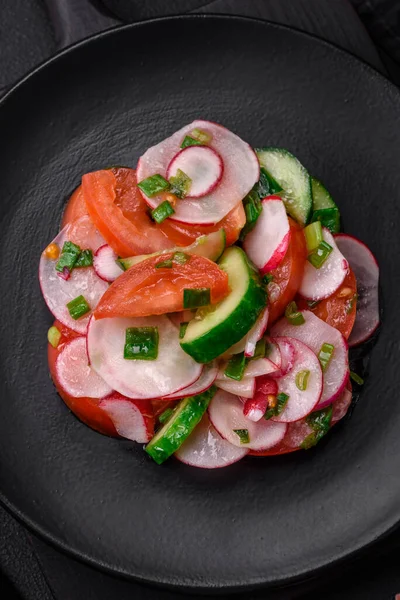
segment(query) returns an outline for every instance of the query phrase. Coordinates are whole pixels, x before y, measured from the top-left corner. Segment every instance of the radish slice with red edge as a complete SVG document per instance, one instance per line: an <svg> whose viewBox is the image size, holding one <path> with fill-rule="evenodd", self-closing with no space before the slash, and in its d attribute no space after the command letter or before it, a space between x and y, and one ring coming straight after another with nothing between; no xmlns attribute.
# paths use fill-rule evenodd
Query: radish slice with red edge
<svg viewBox="0 0 400 600"><path fill-rule="evenodd" d="M289 423L300 420L313 411L318 404L322 392L323 384L322 370L319 361L314 352L303 343L291 338L290 343L294 346L296 355L295 361L292 369L286 374L276 380L278 387L278 392L286 394L288 397L287 403L279 415L272 417L273 421ZM297 378L298 374L306 371L308 373L306 389L302 390L298 388Z"/></svg>
<svg viewBox="0 0 400 600"><path fill-rule="evenodd" d="M243 243L244 250L251 260L263 274L278 267L285 257L291 237L289 223L284 203L278 196L268 196L262 202L262 210L254 228L247 234Z"/></svg>
<svg viewBox="0 0 400 600"><path fill-rule="evenodd" d="M176 458L180 461L190 466L208 469L222 468L230 465L238 461L248 454L249 450L246 448L240 448L231 444L220 436L211 423L206 413L192 433L182 445L175 454Z"/></svg>
<svg viewBox="0 0 400 600"><path fill-rule="evenodd" d="M282 442L282 446L284 446L289 449L299 449L306 438L314 432L313 428L308 424L306 418L298 421L294 422L288 424L288 428L285 437Z"/></svg>
<svg viewBox="0 0 400 600"><path fill-rule="evenodd" d="M123 269L118 265L117 261L118 257L109 244L104 244L96 251L93 262L93 266L98 276L106 282L113 282L117 277L123 273Z"/></svg>
<svg viewBox="0 0 400 600"><path fill-rule="evenodd" d="M179 169L192 180L191 181L189 192L184 198L199 198L211 193L217 186L220 182L223 174L224 166L221 156L213 149L207 146L201 146L197 145L185 148L180 151L174 156L167 169L167 180L176 176Z"/></svg>
<svg viewBox="0 0 400 600"><path fill-rule="evenodd" d="M333 402L340 396L344 389L349 378L348 351L346 341L340 332L319 318L310 311L300 311L303 316L305 321L303 325L296 326L289 323L285 316L274 325L271 332L272 336L285 336L297 339L305 344L318 356L323 344L330 344L335 348L331 359L323 373L323 389L321 397L317 407L318 410L327 406Z"/></svg>
<svg viewBox="0 0 400 600"><path fill-rule="evenodd" d="M232 444L241 448L247 448L253 450L266 450L274 446L284 438L287 428L286 424L263 419L257 422L252 421L243 415L243 405L239 398L233 395L223 391L219 391L214 397L209 405L208 412L211 423L222 437ZM249 442L244 443L239 432L247 432L249 440Z"/></svg>
<svg viewBox="0 0 400 600"><path fill-rule="evenodd" d="M359 240L351 236L344 234L339 234L334 237L338 247L348 261L355 275L357 283L357 295L358 293L356 318L354 326L348 341L350 347L357 346L371 337L379 325L380 320L379 309L379 266L374 256L367 246Z"/></svg>
<svg viewBox="0 0 400 600"><path fill-rule="evenodd" d="M261 313L252 329L249 332L246 337L246 341L244 351L246 357L253 357L254 355L257 342L262 338L267 328L269 313L268 306Z"/></svg>
<svg viewBox="0 0 400 600"><path fill-rule="evenodd" d="M42 293L47 306L57 320L77 333L85 334L90 317L90 313L76 320L72 319L66 304L82 294L93 311L108 288L108 284L98 277L93 267L75 268L67 279L60 277L60 273L55 269L58 259L52 260L47 258L43 252L40 259L39 268L39 280ZM65 241L72 241L84 249L90 249L94 252L105 242L86 216L66 226L56 237L53 241L61 250Z"/></svg>
<svg viewBox="0 0 400 600"><path fill-rule="evenodd" d="M205 391L211 387L215 380L217 376L218 370L216 363L212 363L203 366L202 372L199 378L191 385L179 391L164 397L165 400L169 400L178 399L199 394Z"/></svg>
<svg viewBox="0 0 400 600"><path fill-rule="evenodd" d="M336 423L342 419L347 413L351 405L352 399L352 390L349 382L341 396L333 403L332 421L332 425Z"/></svg>
<svg viewBox="0 0 400 600"><path fill-rule="evenodd" d="M279 348L280 360L279 368L274 372L270 374L274 377L282 377L292 370L296 357L296 350L294 345L290 339L285 338L281 337L277 337L271 341Z"/></svg>
<svg viewBox="0 0 400 600"><path fill-rule="evenodd" d="M257 423L264 415L268 407L268 396L272 395L276 396L278 392L278 385L276 380L266 377L261 377L256 380L256 389L253 398L244 400L243 414L249 419Z"/></svg>
<svg viewBox="0 0 400 600"><path fill-rule="evenodd" d="M201 375L203 366L197 363L180 348L178 330L165 315L136 318L108 318L97 320L93 317L90 321L88 329L88 352L92 368L115 390L128 398L139 399L155 398L168 395L183 389L194 383ZM157 360L130 360L124 358L124 349L126 333L126 329L132 327L157 327L159 339Z"/></svg>
<svg viewBox="0 0 400 600"><path fill-rule="evenodd" d="M113 389L89 366L88 361L85 337L78 337L65 344L57 358L56 363L56 370L58 383L67 394L76 398L84 397L95 398L101 398L111 393Z"/></svg>
<svg viewBox="0 0 400 600"><path fill-rule="evenodd" d="M259 162L253 149L238 136L224 127L209 121L197 120L182 128L166 139L146 151L139 160L137 168L137 178L138 182L156 174L166 177L168 166L179 151L184 137L189 136L194 129L200 129L211 136L209 147L216 151L222 159L224 167L222 179L216 187L208 194L199 198L187 198L177 201L174 207L175 212L170 218L181 222L195 224L215 224L222 220L249 192L259 179ZM143 197L150 207L154 209L166 198L161 194L151 198L142 193Z"/></svg>
<svg viewBox="0 0 400 600"><path fill-rule="evenodd" d="M148 443L154 434L154 420L152 408L150 402L146 401L142 401L136 402L115 392L100 400L99 407L106 412L112 421L118 434L123 437L135 442L142 443Z"/></svg>
<svg viewBox="0 0 400 600"><path fill-rule="evenodd" d="M273 363L270 359L266 358L258 358L260 359L251 360L246 367L244 373L244 378L253 377L258 377L275 373L279 370L276 364Z"/></svg>
<svg viewBox="0 0 400 600"><path fill-rule="evenodd" d="M316 268L306 259L303 277L299 290L300 295L309 300L317 301L328 297L338 290L349 271L349 263L340 251L331 233L326 228L322 228L322 239L332 247L332 251L320 268Z"/></svg>
<svg viewBox="0 0 400 600"><path fill-rule="evenodd" d="M254 377L244 378L240 381L236 381L225 376L222 378L217 378L215 381L215 385L219 388L225 391L239 396L245 398L252 398L254 394L256 385L256 380Z"/></svg>

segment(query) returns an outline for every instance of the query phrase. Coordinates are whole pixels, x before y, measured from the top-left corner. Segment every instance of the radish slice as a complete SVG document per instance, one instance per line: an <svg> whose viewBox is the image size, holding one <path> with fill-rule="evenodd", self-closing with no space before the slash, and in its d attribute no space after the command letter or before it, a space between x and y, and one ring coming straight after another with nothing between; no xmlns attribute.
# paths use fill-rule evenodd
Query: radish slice
<svg viewBox="0 0 400 600"><path fill-rule="evenodd" d="M252 398L254 394L256 385L256 381L254 377L244 378L240 381L236 381L225 376L221 378L216 379L215 384L217 387L225 391L239 396L245 398Z"/></svg>
<svg viewBox="0 0 400 600"><path fill-rule="evenodd" d="M228 466L236 462L248 454L248 448L239 448L231 444L220 436L211 423L206 413L193 432L189 437L182 445L175 454L176 458L182 462L191 466L209 469L219 468Z"/></svg>
<svg viewBox="0 0 400 600"><path fill-rule="evenodd" d="M286 406L280 414L272 418L274 421L287 423L297 421L303 418L313 411L318 404L322 392L323 384L322 370L319 361L314 352L303 343L295 339L291 339L290 343L295 347L296 357L293 368L285 375L276 380L277 381L279 393L286 393L289 397ZM296 379L298 372L309 371L306 390L302 391L296 386Z"/></svg>
<svg viewBox="0 0 400 600"><path fill-rule="evenodd" d="M279 349L280 358L279 369L271 374L274 377L281 377L285 375L291 371L294 365L296 358L296 350L294 345L290 339L278 337L273 341Z"/></svg>
<svg viewBox="0 0 400 600"><path fill-rule="evenodd" d="M349 338L349 344L351 348L365 341L374 333L378 326L380 321L379 310L379 268L376 260L374 256L364 243L351 236L343 234L339 234L334 237L337 245L348 261L356 277L358 298L355 324Z"/></svg>
<svg viewBox="0 0 400 600"><path fill-rule="evenodd" d="M270 421L263 419L256 423L244 416L242 403L237 397L226 392L220 391L213 397L208 409L210 421L221 436L233 445L243 448L247 448L253 450L266 450L274 446L283 439L287 428L287 424ZM247 430L249 437L249 443L241 443L241 439L235 430Z"/></svg>
<svg viewBox="0 0 400 600"><path fill-rule="evenodd" d="M246 236L243 245L244 249L249 257L263 274L278 267L285 257L291 237L290 231L290 227L284 203L278 196L269 196L262 201L262 211L257 221L255 226Z"/></svg>
<svg viewBox="0 0 400 600"><path fill-rule="evenodd" d="M209 389L214 382L217 376L218 370L216 363L212 363L204 366L202 372L199 378L191 385L179 391L164 397L165 400L179 399L182 398L199 394Z"/></svg>
<svg viewBox="0 0 400 600"><path fill-rule="evenodd" d="M347 386L342 394L333 404L332 421L332 425L336 423L344 417L347 413L352 401L352 392L351 387Z"/></svg>
<svg viewBox="0 0 400 600"><path fill-rule="evenodd" d="M299 292L304 297L310 300L320 300L331 296L342 284L349 270L349 264L337 246L335 240L330 232L324 227L322 231L323 240L329 244L333 249L327 259L319 269L315 268L308 260L305 263L304 273Z"/></svg>
<svg viewBox="0 0 400 600"><path fill-rule="evenodd" d="M123 273L123 269L116 263L118 257L109 244L104 244L96 252L94 257L93 264L95 270L98 276L105 281L109 282L113 282L117 277Z"/></svg>
<svg viewBox="0 0 400 600"><path fill-rule="evenodd" d="M148 443L154 434L154 420L152 408L150 403L141 401L135 402L115 392L100 401L99 407L105 411L113 422L116 430L120 436L139 443Z"/></svg>
<svg viewBox="0 0 400 600"><path fill-rule="evenodd" d="M278 392L278 385L275 380L267 377L257 379L256 388L253 398L246 400L243 409L243 414L249 419L257 423L264 415L268 406L268 395L276 395Z"/></svg>
<svg viewBox="0 0 400 600"><path fill-rule="evenodd" d="M80 337L72 340L65 345L56 360L56 369L58 382L66 393L75 398L85 397L94 398L101 398L111 393L113 389L89 366L86 348L86 337Z"/></svg>
<svg viewBox="0 0 400 600"><path fill-rule="evenodd" d="M257 342L262 338L267 328L269 313L268 306L261 313L252 329L249 332L246 337L246 341L244 351L246 357L253 357L254 355Z"/></svg>
<svg viewBox="0 0 400 600"><path fill-rule="evenodd" d="M221 156L213 149L207 146L190 146L178 152L174 157L170 163L167 170L167 180L176 175L178 170L182 171L191 179L191 183L189 193L185 198L199 198L211 193L217 186L220 182L222 178L224 167Z"/></svg>
<svg viewBox="0 0 400 600"><path fill-rule="evenodd" d="M252 377L258 377L271 374L280 370L270 359L266 358L260 358L249 362L245 369L244 376L245 378Z"/></svg>
<svg viewBox="0 0 400 600"><path fill-rule="evenodd" d="M288 429L282 444L283 445L288 448L295 449L299 449L301 445L308 436L314 432L312 428L305 419L297 421L288 424Z"/></svg>
<svg viewBox="0 0 400 600"><path fill-rule="evenodd" d="M349 375L347 343L340 332L323 321L311 312L305 310L301 312L305 320L305 324L298 326L292 325L284 318L277 322L272 329L272 335L279 336L287 336L303 342L318 356L323 344L327 343L334 346L334 353L326 369L323 374L323 391L316 409L321 409L327 406L340 396L344 389Z"/></svg>
<svg viewBox="0 0 400 600"><path fill-rule="evenodd" d="M78 268L74 269L68 279L63 279L55 269L57 260L49 260L43 253L40 259L39 268L39 279L42 293L47 306L57 320L74 331L85 335L90 316L90 312L76 321L71 317L66 304L82 294L93 311L102 296L108 288L108 284L97 276L96 272L92 267ZM73 241L83 249L91 249L95 252L100 246L104 244L104 240L98 233L86 216L66 226L53 241L61 250L65 241Z"/></svg>
<svg viewBox="0 0 400 600"><path fill-rule="evenodd" d="M194 198L186 198L177 202L174 208L175 212L170 218L182 222L196 224L216 224L225 216L247 195L259 178L259 165L258 160L252 148L238 136L220 125L207 121L197 120L184 127L165 140L147 150L139 160L137 168L137 178L139 182L154 174L167 175L168 166L179 151L183 139L197 128L211 135L210 147L216 151L222 158L224 166L223 176L219 184L214 190L198 199ZM150 198L143 194L145 201L153 208L157 207L165 198L161 195Z"/></svg>
<svg viewBox="0 0 400 600"><path fill-rule="evenodd" d="M203 366L197 363L181 349L177 329L165 315L139 318L107 318L98 320L91 318L88 330L88 353L92 367L112 388L128 398L141 399L155 398L171 394L191 385L200 377ZM158 355L157 360L130 360L124 359L124 350L126 330L129 327L157 327L159 336Z"/></svg>

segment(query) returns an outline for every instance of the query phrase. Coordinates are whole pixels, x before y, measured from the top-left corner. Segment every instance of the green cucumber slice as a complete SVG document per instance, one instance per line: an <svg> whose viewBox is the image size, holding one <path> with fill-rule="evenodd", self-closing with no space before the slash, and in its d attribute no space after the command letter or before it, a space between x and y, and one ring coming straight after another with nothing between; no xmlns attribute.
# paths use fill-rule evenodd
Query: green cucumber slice
<svg viewBox="0 0 400 600"><path fill-rule="evenodd" d="M299 224L304 225L308 223L311 215L312 205L311 179L307 171L294 155L284 149L267 147L255 150L262 168L278 183L282 190L279 194L282 198L285 204L287 213L295 219Z"/></svg>
<svg viewBox="0 0 400 600"><path fill-rule="evenodd" d="M186 247L175 247L168 250L147 255L141 255L118 259L118 262L124 270L126 270L148 258L161 255L166 252L176 251L189 253L205 257L215 262L220 258L225 249L226 243L225 229L221 229L210 234L200 236L194 243Z"/></svg>
<svg viewBox="0 0 400 600"><path fill-rule="evenodd" d="M189 323L181 343L182 349L200 363L207 363L219 356L244 337L253 326L267 302L266 292L262 284L257 270L250 264L244 251L237 247L231 247L225 251L219 263L220 268L228 274L229 284L231 291L229 295L217 305L198 310L194 318Z"/></svg>
<svg viewBox="0 0 400 600"><path fill-rule="evenodd" d="M177 406L173 414L147 445L145 450L153 459L157 464L161 464L171 456L175 452L188 437L202 418L208 406L216 391L216 387L213 386L201 394L184 398Z"/></svg>
<svg viewBox="0 0 400 600"><path fill-rule="evenodd" d="M336 205L332 197L328 191L325 187L320 181L313 177L311 177L311 183L313 203L313 210L316 210L330 208L335 208Z"/></svg>
<svg viewBox="0 0 400 600"><path fill-rule="evenodd" d="M340 232L340 212L331 195L322 183L312 176L311 182L313 201L313 209L312 222L319 220L323 226L329 229L334 234Z"/></svg>

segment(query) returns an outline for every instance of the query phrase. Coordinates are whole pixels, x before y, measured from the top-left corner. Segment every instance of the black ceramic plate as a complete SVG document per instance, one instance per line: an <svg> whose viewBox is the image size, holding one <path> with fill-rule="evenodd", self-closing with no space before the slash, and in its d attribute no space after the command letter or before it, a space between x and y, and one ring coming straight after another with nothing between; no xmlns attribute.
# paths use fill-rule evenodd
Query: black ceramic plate
<svg viewBox="0 0 400 600"><path fill-rule="evenodd" d="M3 501L30 526L61 547L98 566L149 582L200 588L232 588L262 584L281 584L311 574L369 544L400 521L400 405L397 398L400 385L399 350L400 312L398 308L400 281L399 191L400 187L400 96L395 88L369 67L332 46L300 33L261 22L236 18L183 17L142 24L106 33L59 55L19 84L0 104L0 193L1 383L0 426L1 485ZM134 165L144 149L197 117L221 122L255 146L276 145L290 149L329 188L341 209L346 230L364 240L378 257L386 306L383 327L370 362L370 375L352 419L339 426L314 450L279 458L248 458L229 468L215 472L195 470L172 459L161 468L151 461L137 444L105 438L77 421L56 394L49 377L46 356L46 332L51 320L40 294L36 271L41 251L55 235L65 199L79 181L82 173L112 164Z"/></svg>

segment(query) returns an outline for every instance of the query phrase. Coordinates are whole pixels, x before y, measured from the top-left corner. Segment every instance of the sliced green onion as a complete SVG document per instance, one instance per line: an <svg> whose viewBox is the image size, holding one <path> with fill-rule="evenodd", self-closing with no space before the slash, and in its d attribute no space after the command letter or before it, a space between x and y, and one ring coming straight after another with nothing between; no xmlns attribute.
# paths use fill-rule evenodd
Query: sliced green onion
<svg viewBox="0 0 400 600"><path fill-rule="evenodd" d="M272 274L265 274L262 278L263 283L267 285L272 282L274 278Z"/></svg>
<svg viewBox="0 0 400 600"><path fill-rule="evenodd" d="M89 312L91 309L83 295L81 295L67 303L67 307L71 317L75 320L77 320Z"/></svg>
<svg viewBox="0 0 400 600"><path fill-rule="evenodd" d="M160 224L161 223L175 212L170 202L166 200L161 203L158 207L151 211L151 215L154 221Z"/></svg>
<svg viewBox="0 0 400 600"><path fill-rule="evenodd" d="M267 348L267 344L265 338L261 338L256 344L255 350L252 359L264 358L266 356Z"/></svg>
<svg viewBox="0 0 400 600"><path fill-rule="evenodd" d="M116 262L119 267L124 271L128 270L127 269L127 267L125 265L125 260L120 257L118 257L115 262Z"/></svg>
<svg viewBox="0 0 400 600"><path fill-rule="evenodd" d="M318 270L325 262L329 256L333 249L328 243L323 240L307 257L308 261Z"/></svg>
<svg viewBox="0 0 400 600"><path fill-rule="evenodd" d="M301 391L305 391L307 388L308 380L310 375L310 371L308 370L302 370L304 371L300 371L296 374L295 381L297 388Z"/></svg>
<svg viewBox="0 0 400 600"><path fill-rule="evenodd" d="M212 134L198 128L195 128L195 129L191 131L189 135L194 139L201 143L202 144L208 144L212 141L213 137Z"/></svg>
<svg viewBox="0 0 400 600"><path fill-rule="evenodd" d="M312 218L312 222L320 221L323 227L325 227L330 230L334 234L340 232L340 213L337 207L331 208L325 208L314 211Z"/></svg>
<svg viewBox="0 0 400 600"><path fill-rule="evenodd" d="M279 393L276 397L276 402L272 407L268 408L264 416L265 419L268 420L275 416L278 416L282 412L286 405L289 399L289 395L283 393Z"/></svg>
<svg viewBox="0 0 400 600"><path fill-rule="evenodd" d="M319 411L315 411L307 417L307 422L314 431L305 438L300 446L303 449L308 449L316 445L326 434L329 430L331 424L333 409L332 405L326 408Z"/></svg>
<svg viewBox="0 0 400 600"><path fill-rule="evenodd" d="M160 261L161 262L156 263L155 267L156 269L163 268L171 268L173 267L173 263L172 258L161 261Z"/></svg>
<svg viewBox="0 0 400 600"><path fill-rule="evenodd" d="M178 169L175 176L170 177L169 181L171 185L171 192L179 198L181 199L185 198L188 194L192 183L192 179L180 169Z"/></svg>
<svg viewBox="0 0 400 600"><path fill-rule="evenodd" d="M346 303L346 314L350 314L353 309L358 297L357 293L355 293L351 299Z"/></svg>
<svg viewBox="0 0 400 600"><path fill-rule="evenodd" d="M356 373L352 371L350 371L350 376L353 381L358 385L360 385L360 386L364 384L364 379Z"/></svg>
<svg viewBox="0 0 400 600"><path fill-rule="evenodd" d="M250 440L249 433L247 429L237 429L232 431L238 435L238 436L240 439L240 443L242 444L246 444L250 442Z"/></svg>
<svg viewBox="0 0 400 600"><path fill-rule="evenodd" d="M81 252L81 248L72 242L68 241L64 243L61 255L55 267L58 272L62 272L66 268L71 272L75 265Z"/></svg>
<svg viewBox="0 0 400 600"><path fill-rule="evenodd" d="M161 174L156 174L143 180L137 184L139 188L143 191L146 196L151 197L156 195L170 190L170 184Z"/></svg>
<svg viewBox="0 0 400 600"><path fill-rule="evenodd" d="M318 355L319 360L323 371L325 371L333 355L334 351L334 346L328 343L324 343L321 348Z"/></svg>
<svg viewBox="0 0 400 600"><path fill-rule="evenodd" d="M317 221L310 224L304 229L304 233L308 252L311 252L317 248L323 240L322 231L322 227L320 221Z"/></svg>
<svg viewBox="0 0 400 600"><path fill-rule="evenodd" d="M309 300L311 301L307 301L308 306L311 308L311 309L316 307L321 301L322 300L317 300L313 301Z"/></svg>
<svg viewBox="0 0 400 600"><path fill-rule="evenodd" d="M191 309L192 308L198 308L204 306L208 306L210 303L210 288L199 288L195 289L183 289L183 307Z"/></svg>
<svg viewBox="0 0 400 600"><path fill-rule="evenodd" d="M57 327L53 326L49 328L47 335L48 342L55 348L57 348L61 338L61 333Z"/></svg>
<svg viewBox="0 0 400 600"><path fill-rule="evenodd" d="M253 229L262 211L262 205L259 198L258 194L253 190L243 199L243 204L246 216L246 223L243 228L240 235L240 239L243 241L244 237Z"/></svg>
<svg viewBox="0 0 400 600"><path fill-rule="evenodd" d="M265 169L266 168L260 167L260 176L258 184L258 194L261 199L265 198L267 196L276 194L282 191L281 187L276 181Z"/></svg>
<svg viewBox="0 0 400 600"><path fill-rule="evenodd" d="M297 326L299 326L305 323L305 321L304 317L300 311L298 311L297 305L295 301L291 301L287 306L285 311L285 315L290 324Z"/></svg>
<svg viewBox="0 0 400 600"><path fill-rule="evenodd" d="M93 264L93 254L92 250L88 249L86 249L81 252L75 264L75 268L79 268L92 266Z"/></svg>
<svg viewBox="0 0 400 600"><path fill-rule="evenodd" d="M124 358L128 359L153 360L157 359L158 353L159 335L157 327L131 327L126 329L126 335L124 349Z"/></svg>
<svg viewBox="0 0 400 600"><path fill-rule="evenodd" d="M170 418L173 414L174 412L172 408L167 408L164 412L159 415L159 422L162 424L166 423Z"/></svg>
<svg viewBox="0 0 400 600"><path fill-rule="evenodd" d="M180 323L179 335L179 339L183 339L184 336L186 332L186 330L188 326L188 322L184 322Z"/></svg>
<svg viewBox="0 0 400 600"><path fill-rule="evenodd" d="M173 257L173 261L181 265L182 265L189 261L190 257L189 255L183 252L178 251L174 253Z"/></svg>
<svg viewBox="0 0 400 600"><path fill-rule="evenodd" d="M224 372L225 375L230 378L238 381L242 380L247 362L243 351L242 353L236 354L231 357L228 362Z"/></svg>
<svg viewBox="0 0 400 600"><path fill-rule="evenodd" d="M201 145L203 145L204 144L200 141L188 135L189 136L185 136L182 142L180 147L183 149L190 146Z"/></svg>

